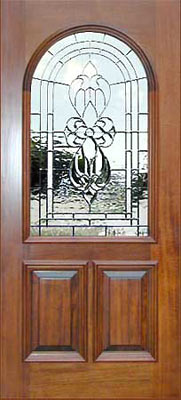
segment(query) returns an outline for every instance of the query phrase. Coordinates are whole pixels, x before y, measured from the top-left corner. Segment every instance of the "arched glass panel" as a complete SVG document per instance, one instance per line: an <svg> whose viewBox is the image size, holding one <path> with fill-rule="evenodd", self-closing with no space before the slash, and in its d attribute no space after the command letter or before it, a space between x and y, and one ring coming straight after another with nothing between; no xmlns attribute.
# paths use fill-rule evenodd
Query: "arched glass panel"
<svg viewBox="0 0 181 400"><path fill-rule="evenodd" d="M149 235L148 220L148 79L143 64L133 49L122 41L107 34L91 32L84 32L71 35L58 41L50 47L38 63L33 75L31 89L31 235L44 236L145 236Z"/></svg>

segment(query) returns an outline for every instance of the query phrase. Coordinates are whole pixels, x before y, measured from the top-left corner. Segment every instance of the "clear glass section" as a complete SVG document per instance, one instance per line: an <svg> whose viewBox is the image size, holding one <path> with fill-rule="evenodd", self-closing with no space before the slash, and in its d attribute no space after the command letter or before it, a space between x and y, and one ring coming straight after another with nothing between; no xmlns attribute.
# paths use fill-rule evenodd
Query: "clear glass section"
<svg viewBox="0 0 181 400"><path fill-rule="evenodd" d="M149 234L148 221L148 84L145 69L140 59L127 44L107 34L87 32L72 35L59 41L48 50L39 62L33 75L31 92L31 236L95 236L99 237L124 236L145 236Z"/></svg>

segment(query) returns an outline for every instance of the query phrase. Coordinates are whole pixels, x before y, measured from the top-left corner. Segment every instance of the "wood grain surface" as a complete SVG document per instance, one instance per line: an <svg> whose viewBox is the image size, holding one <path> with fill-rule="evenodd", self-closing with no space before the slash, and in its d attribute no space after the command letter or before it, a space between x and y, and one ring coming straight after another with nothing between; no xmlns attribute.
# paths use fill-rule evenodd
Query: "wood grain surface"
<svg viewBox="0 0 181 400"><path fill-rule="evenodd" d="M1 24L2 35L1 86L1 155L2 161L1 182L1 251L2 255L1 292L1 396L2 400L11 399L99 399L180 400L181 395L180 380L180 355L179 260L180 198L180 138L179 43L179 12L180 4L178 0L34 0L3 0ZM82 30L89 25L102 29L113 30L130 39L150 63L149 77L153 79L151 69L154 74L154 84L150 88L150 111L154 117L150 121L151 134L150 139L151 178L150 219L152 229L151 238L102 241L98 240L44 240L28 239L29 208L27 191L29 186L28 137L28 118L30 99L29 78L37 61L51 41L76 29ZM104 272L147 271L143 278L131 280L111 277ZM36 272L71 271L77 271L76 275L67 280L44 278ZM37 350L37 345L46 347L42 350ZM56 346L62 346L62 350L57 352ZM29 62L29 68L25 79L25 72ZM109 351L104 351L105 346L110 346ZM64 361L60 361L60 353Z"/></svg>

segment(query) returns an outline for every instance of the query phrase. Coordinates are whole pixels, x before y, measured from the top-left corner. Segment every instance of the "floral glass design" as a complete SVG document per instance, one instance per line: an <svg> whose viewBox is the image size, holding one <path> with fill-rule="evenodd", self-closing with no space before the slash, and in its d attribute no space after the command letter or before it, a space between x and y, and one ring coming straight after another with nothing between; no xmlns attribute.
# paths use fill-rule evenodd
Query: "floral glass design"
<svg viewBox="0 0 181 400"><path fill-rule="evenodd" d="M44 54L34 71L31 88L31 234L37 236L143 236L149 234L148 218L148 80L143 64L133 49L124 42L110 35L92 32L84 32L71 35L58 41Z"/></svg>
<svg viewBox="0 0 181 400"><path fill-rule="evenodd" d="M115 130L113 122L111 118L102 116L110 100L111 92L109 84L102 76L98 74L96 69L92 62L89 61L83 70L82 74L77 77L70 85L69 94L70 100L79 117L72 117L68 119L65 130L67 144L72 147L76 147L79 149L75 154L70 167L70 179L75 188L80 190L87 202L91 203L99 190L103 189L108 182L110 177L110 166L107 158L101 148L110 146L114 140Z"/></svg>

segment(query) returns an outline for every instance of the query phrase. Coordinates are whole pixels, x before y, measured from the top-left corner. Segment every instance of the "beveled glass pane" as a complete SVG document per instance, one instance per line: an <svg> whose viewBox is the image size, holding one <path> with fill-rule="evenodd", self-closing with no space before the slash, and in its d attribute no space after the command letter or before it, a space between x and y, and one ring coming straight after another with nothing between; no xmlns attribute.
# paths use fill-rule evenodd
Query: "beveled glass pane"
<svg viewBox="0 0 181 400"><path fill-rule="evenodd" d="M99 237L112 236L144 236L149 234L148 219L148 81L143 64L134 51L125 43L107 34L91 32L84 32L71 35L55 43L44 55L37 65L33 77L31 91L31 235L40 236L95 236Z"/></svg>

